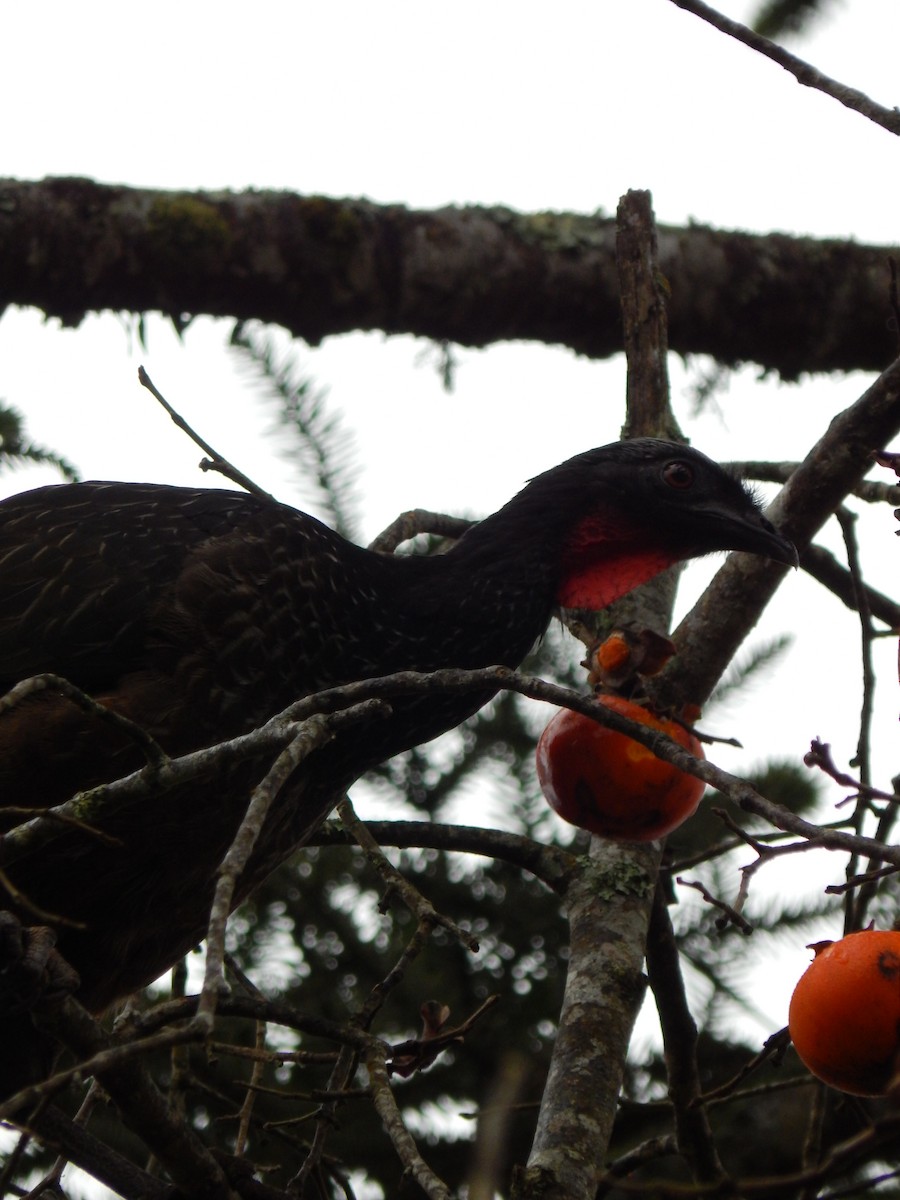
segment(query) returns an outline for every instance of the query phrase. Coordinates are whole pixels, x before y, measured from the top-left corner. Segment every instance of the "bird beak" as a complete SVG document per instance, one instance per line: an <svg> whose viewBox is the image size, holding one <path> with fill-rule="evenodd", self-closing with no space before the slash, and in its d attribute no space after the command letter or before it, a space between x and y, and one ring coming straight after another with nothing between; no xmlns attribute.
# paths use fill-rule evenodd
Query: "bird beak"
<svg viewBox="0 0 900 1200"><path fill-rule="evenodd" d="M747 551L765 556L795 569L799 567L799 556L796 546L790 541L779 533L777 529L766 519L762 518L763 528L756 533L756 544L745 547Z"/></svg>
<svg viewBox="0 0 900 1200"><path fill-rule="evenodd" d="M776 529L772 523L760 513L756 512L737 517L734 513L715 509L706 509L704 515L709 522L718 526L717 532L722 539L722 548L757 554L794 568L798 567L799 559L796 547Z"/></svg>

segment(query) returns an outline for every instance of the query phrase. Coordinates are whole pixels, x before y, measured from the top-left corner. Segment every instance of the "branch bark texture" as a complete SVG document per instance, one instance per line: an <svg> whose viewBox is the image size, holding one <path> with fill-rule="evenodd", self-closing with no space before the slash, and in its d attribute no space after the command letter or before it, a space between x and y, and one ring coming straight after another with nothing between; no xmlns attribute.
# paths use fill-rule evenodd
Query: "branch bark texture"
<svg viewBox="0 0 900 1200"><path fill-rule="evenodd" d="M900 362L898 358L855 403L835 417L771 505L767 515L802 552L846 495L855 489L872 464L872 452L888 443L900 430ZM662 677L661 695L671 703L677 695L702 705L779 585L787 569L750 555L733 553L674 635L679 653Z"/></svg>
<svg viewBox="0 0 900 1200"><path fill-rule="evenodd" d="M570 958L558 1030L528 1165L515 1182L513 1200L540 1196L544 1200L588 1200L595 1195L612 1133L630 1038L643 995L644 948L661 855L661 844L621 844L594 837L589 860L581 860L569 880L565 896L570 932ZM679 436L670 407L666 358L666 305L660 286L654 221L650 197L647 192L628 192L619 204L617 249L622 293L622 317L629 372L626 429L633 434ZM626 616L640 626L668 630L674 596L674 579L669 573L622 599L611 610L616 622Z"/></svg>
<svg viewBox="0 0 900 1200"><path fill-rule="evenodd" d="M0 305L31 305L74 326L90 311L162 312L180 323L198 313L278 323L314 345L327 336L361 329L412 334L479 347L502 339L564 344L590 357L607 358L622 349L613 219L565 213L520 214L504 208L469 207L422 211L364 201L270 192L171 192L96 184L90 180L63 178L35 182L0 180ZM897 353L889 303L890 249L769 234L764 236L694 226L659 229L659 269L669 292L669 346L681 354L705 353L728 365L750 360L792 379L802 371L878 370ZM828 303L810 304L809 296L826 296Z"/></svg>
<svg viewBox="0 0 900 1200"><path fill-rule="evenodd" d="M570 930L570 958L563 1008L529 1165L517 1178L512 1195L520 1200L540 1196L542 1200L576 1200L594 1195L613 1127L624 1071L625 1055L646 985L641 968L650 906L661 855L660 844L622 845L594 838L590 856L572 876L565 902Z"/></svg>

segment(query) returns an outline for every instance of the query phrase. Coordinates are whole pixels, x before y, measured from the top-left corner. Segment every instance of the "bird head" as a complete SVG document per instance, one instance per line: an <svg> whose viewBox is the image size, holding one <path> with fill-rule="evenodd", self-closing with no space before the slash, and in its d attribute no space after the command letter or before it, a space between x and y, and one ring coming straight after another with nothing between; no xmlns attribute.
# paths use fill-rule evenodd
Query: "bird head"
<svg viewBox="0 0 900 1200"><path fill-rule="evenodd" d="M561 552L557 601L562 607L600 609L676 562L718 551L739 550L765 556L786 565L797 566L797 550L765 517L755 496L737 477L691 447L646 437L612 444L586 452L533 479L520 497L529 492L567 516L557 531Z"/></svg>

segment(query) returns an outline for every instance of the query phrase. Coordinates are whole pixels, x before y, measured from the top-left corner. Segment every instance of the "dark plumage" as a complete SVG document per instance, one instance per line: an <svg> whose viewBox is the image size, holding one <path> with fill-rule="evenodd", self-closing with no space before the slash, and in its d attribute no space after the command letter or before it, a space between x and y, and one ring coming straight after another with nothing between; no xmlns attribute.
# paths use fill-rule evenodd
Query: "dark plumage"
<svg viewBox="0 0 900 1200"><path fill-rule="evenodd" d="M247 731L297 698L332 685L405 669L518 664L548 624L555 606L601 607L675 561L718 550L743 549L793 563L793 547L775 532L741 484L699 453L681 446L644 438L591 450L537 477L505 507L475 526L445 554L428 557L379 555L352 545L313 519L284 506L234 492L108 482L41 488L0 504L0 690L38 672L53 671L142 725L173 756ZM214 779L119 811L104 826L123 843L114 849L71 829L11 872L18 886L44 910L84 922L84 932L60 929L59 948L81 975L80 999L95 1011L158 975L203 937L215 871L265 765L258 761ZM397 702L392 716L358 729L312 755L279 798L242 885L243 896L309 834L350 784L368 768L461 722L489 697L457 696ZM143 765L136 747L55 694L43 693L0 715L0 794L4 805L47 806Z"/></svg>

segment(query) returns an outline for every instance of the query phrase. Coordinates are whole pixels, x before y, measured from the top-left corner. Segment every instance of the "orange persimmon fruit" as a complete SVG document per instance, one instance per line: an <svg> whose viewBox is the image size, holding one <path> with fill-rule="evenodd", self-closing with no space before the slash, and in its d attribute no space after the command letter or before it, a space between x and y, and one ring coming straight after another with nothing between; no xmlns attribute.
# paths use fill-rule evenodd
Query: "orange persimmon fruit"
<svg viewBox="0 0 900 1200"><path fill-rule="evenodd" d="M809 1070L822 1081L846 1093L873 1096L884 1094L898 1066L900 1050L900 931L862 930L833 942L827 941L811 944L816 956L794 989L789 1010L789 1030L797 1053Z"/></svg>
<svg viewBox="0 0 900 1200"><path fill-rule="evenodd" d="M537 747L537 774L543 794L553 809L567 822L608 838L636 841L651 841L672 831L695 812L705 788L703 782L660 759L641 744L569 709L559 709L544 729ZM666 734L697 757L704 757L698 739L677 722L656 716L647 709L618 695L599 695L599 702L613 711Z"/></svg>

